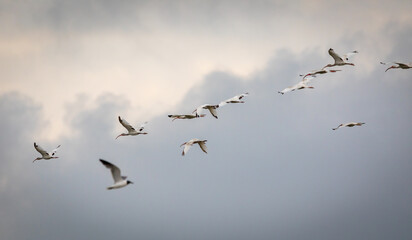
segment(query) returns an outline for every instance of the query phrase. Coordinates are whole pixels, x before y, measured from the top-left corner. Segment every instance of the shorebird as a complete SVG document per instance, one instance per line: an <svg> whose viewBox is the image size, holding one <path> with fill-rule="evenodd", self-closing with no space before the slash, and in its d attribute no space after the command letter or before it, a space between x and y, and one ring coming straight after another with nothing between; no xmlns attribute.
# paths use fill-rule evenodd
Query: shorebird
<svg viewBox="0 0 412 240"><path fill-rule="evenodd" d="M315 88L313 86L309 86L307 85L309 81L310 80L305 80L307 81L301 81L298 83L292 86L286 88L281 91L279 91L277 92L283 95L285 93L297 90L299 90L307 88L311 89Z"/></svg>
<svg viewBox="0 0 412 240"><path fill-rule="evenodd" d="M361 126L366 123L360 122L348 122L350 123L341 124L337 127L336 128L332 128L332 130L336 130L342 127L348 127Z"/></svg>
<svg viewBox="0 0 412 240"><path fill-rule="evenodd" d="M390 69L397 69L395 68L407 69L412 68L412 63L406 63L394 62L390 64L395 64L397 65L393 65L386 69L385 72L389 70ZM390 63L379 62L384 65L388 64Z"/></svg>
<svg viewBox="0 0 412 240"><path fill-rule="evenodd" d="M100 161L103 165L111 170L111 173L114 180L114 184L111 186L107 187L108 190L120 188L127 186L129 184L133 184L133 182L129 181L126 176L121 176L121 172L119 168L113 164L109 162L102 159L99 159Z"/></svg>
<svg viewBox="0 0 412 240"><path fill-rule="evenodd" d="M123 133L117 136L116 139L121 136L134 136L142 134L147 134L147 132L143 132L144 128L144 126L148 123L146 122L144 123L140 126L138 131L136 131L134 127L128 123L125 119L123 119L119 116L118 115L118 119L121 124L127 129L128 133Z"/></svg>
<svg viewBox="0 0 412 240"><path fill-rule="evenodd" d="M59 144L51 153L47 152L42 148L34 142L34 147L42 156L43 157L39 157L33 160L33 164L36 160L42 160L40 159L48 160L57 158L59 158L54 156L60 146Z"/></svg>
<svg viewBox="0 0 412 240"><path fill-rule="evenodd" d="M354 55L354 54L358 53L357 51L353 51L344 55L343 54L343 58L338 55L331 47L328 51L329 54L334 60L335 61L334 64L329 64L324 67L323 68L323 69L327 67L342 66L347 65L349 65L356 66L352 63L346 62L350 56Z"/></svg>
<svg viewBox="0 0 412 240"><path fill-rule="evenodd" d="M231 98L221 102L219 105L219 107L221 107L229 103L243 103L245 102L240 99L242 99L246 96L250 94L248 93L242 93L244 94L240 94L235 96Z"/></svg>
<svg viewBox="0 0 412 240"><path fill-rule="evenodd" d="M207 115L203 114L198 115L193 113L191 114L175 115L168 115L169 118L172 118L172 122L173 121L177 119L191 119L195 118L204 117Z"/></svg>
<svg viewBox="0 0 412 240"><path fill-rule="evenodd" d="M207 153L207 149L206 144L205 144L207 140L200 140L196 138L194 138L189 141L182 144L181 145L180 147L184 146L184 148L182 152L182 156L184 156L189 150L193 144L198 144L202 150L203 152Z"/></svg>
<svg viewBox="0 0 412 240"><path fill-rule="evenodd" d="M216 118L216 119L218 118L217 114L217 110L215 109L219 108L219 105L208 104L204 104L200 106L193 111L196 115L201 116L199 115L204 109L208 109L212 116Z"/></svg>

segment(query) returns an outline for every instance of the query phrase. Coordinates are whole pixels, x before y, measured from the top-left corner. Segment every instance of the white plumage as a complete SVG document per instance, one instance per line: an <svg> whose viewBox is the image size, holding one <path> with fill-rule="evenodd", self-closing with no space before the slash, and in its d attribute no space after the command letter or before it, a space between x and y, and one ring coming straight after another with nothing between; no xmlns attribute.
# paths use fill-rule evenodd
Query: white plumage
<svg viewBox="0 0 412 240"><path fill-rule="evenodd" d="M39 157L33 160L33 164L36 160L40 160L42 159L46 160L58 158L54 156L58 149L59 149L60 145L57 146L53 151L49 152L47 152L42 148L34 142L34 147L42 156L43 157Z"/></svg>
<svg viewBox="0 0 412 240"><path fill-rule="evenodd" d="M205 144L207 140L200 140L196 138L194 138L180 145L183 146L184 146L184 148L182 152L182 156L184 156L189 150L193 144L198 144L202 150L203 152L207 153L207 149L206 144Z"/></svg>
<svg viewBox="0 0 412 240"><path fill-rule="evenodd" d="M203 114L201 114L205 109L209 110L209 111L213 117L218 118L217 113L217 108L219 108L219 105L211 104L203 104L194 110L193 113L194 113L199 116Z"/></svg>
<svg viewBox="0 0 412 240"><path fill-rule="evenodd" d="M242 93L244 94L240 94L226 100L221 102L219 105L219 107L221 107L229 103L243 103L245 102L240 99L242 99L248 95L250 94L248 93Z"/></svg>
<svg viewBox="0 0 412 240"><path fill-rule="evenodd" d="M133 184L133 182L129 181L126 176L121 176L121 172L119 168L115 165L105 160L101 159L99 159L102 164L106 167L110 169L114 182L115 183L111 186L107 187L108 190L120 188L127 186L129 184Z"/></svg>
<svg viewBox="0 0 412 240"><path fill-rule="evenodd" d="M134 136L142 134L147 134L147 132L143 132L144 128L147 123L147 122L144 123L140 125L139 129L137 130L130 124L124 119L122 119L119 115L118 118L119 121L122 125L124 127L127 129L128 133L123 133L117 136L116 139L121 136Z"/></svg>
<svg viewBox="0 0 412 240"><path fill-rule="evenodd" d="M328 51L329 55L334 59L334 64L329 64L324 67L324 68L328 67L341 66L346 65L350 65L354 66L354 64L352 63L346 62L350 56L352 56L357 53L358 53L357 51L353 51L348 53L344 55L343 54L343 58L336 53L331 47Z"/></svg>

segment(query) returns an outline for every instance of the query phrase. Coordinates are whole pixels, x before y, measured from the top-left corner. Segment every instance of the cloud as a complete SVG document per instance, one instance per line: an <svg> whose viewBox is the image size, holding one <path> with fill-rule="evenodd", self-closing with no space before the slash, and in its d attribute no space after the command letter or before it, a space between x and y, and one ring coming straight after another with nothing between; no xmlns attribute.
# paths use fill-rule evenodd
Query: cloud
<svg viewBox="0 0 412 240"><path fill-rule="evenodd" d="M368 76L357 76L357 67L345 67L342 72L318 77L314 81L315 89L297 91L280 96L277 91L300 80L298 74L325 63L315 61L317 53L312 52L298 56L285 49L276 53L263 69L245 78L229 72L219 71L209 73L201 83L194 86L176 107L176 113L190 112L202 103L216 103L242 92L251 92L243 104L230 104L218 109L219 120L208 116L203 119L170 121L166 116L169 112L147 120L144 115L129 117L133 109L128 99L122 96L108 93L96 98L80 95L66 107L66 123L74 131L72 135L58 139L62 146L58 161L44 161L34 165L28 160L12 158L5 166L20 162L16 167L18 173L25 176L16 187L20 194L7 193L2 204L8 210L3 212L11 221L2 223L2 232L11 239L43 238L82 239L92 238L107 239L117 236L128 238L135 236L147 239L192 239L195 235L201 239L251 239L283 238L294 239L315 239L336 236L353 239L368 238L383 239L390 235L400 238L411 235L407 223L409 217L407 200L412 194L408 187L410 182L409 144L412 134L408 129L411 110L409 93L411 86L401 74L408 75L407 71L383 73L383 69L377 68ZM2 95L1 113L5 116L6 136L17 140L10 135L16 131L23 141L30 137L18 125L29 122L33 130L46 127L42 118L42 109L26 97L15 94ZM108 191L104 188L112 183L109 171L98 162L99 157L115 163L135 184L117 191ZM117 120L119 114L134 125L149 120L147 127L148 135L113 139L124 130ZM196 146L183 158L178 145L194 137L207 139L209 154L204 154ZM357 128L332 131L331 128L344 121L364 121L367 125ZM30 156L35 155L30 142L19 146ZM404 84L393 85L393 75ZM19 177L2 172L9 179ZM45 142L46 147L53 147L55 143ZM23 207L24 212L16 211Z"/></svg>

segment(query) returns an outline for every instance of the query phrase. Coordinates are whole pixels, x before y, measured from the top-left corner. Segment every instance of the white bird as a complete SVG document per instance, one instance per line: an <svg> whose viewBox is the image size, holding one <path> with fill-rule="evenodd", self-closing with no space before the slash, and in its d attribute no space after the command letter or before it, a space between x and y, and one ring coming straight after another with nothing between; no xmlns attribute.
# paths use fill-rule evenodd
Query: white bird
<svg viewBox="0 0 412 240"><path fill-rule="evenodd" d="M412 68L412 63L406 63L395 62L391 63L396 65L393 65L385 70L385 72L389 70L390 69L397 69L395 68L407 69ZM389 63L379 62L384 65L388 64Z"/></svg>
<svg viewBox="0 0 412 240"><path fill-rule="evenodd" d="M206 144L205 144L207 140L200 140L196 138L194 138L189 141L182 144L181 145L180 147L185 146L182 152L182 156L184 156L189 150L193 144L198 144L202 150L203 152L207 153L207 149Z"/></svg>
<svg viewBox="0 0 412 240"><path fill-rule="evenodd" d="M359 52L355 51L353 51L344 55L343 54L343 58L338 55L331 47L328 51L329 54L334 60L335 61L334 64L329 64L322 68L338 66L350 65L355 66L353 63L345 62L348 60L349 56L351 56Z"/></svg>
<svg viewBox="0 0 412 240"><path fill-rule="evenodd" d="M57 158L59 158L54 156L60 146L59 144L53 151L49 152L51 153L45 151L45 150L38 145L34 142L34 146L37 151L43 156L41 157L39 157L33 160L33 164L36 160L42 160L40 159L48 160Z"/></svg>
<svg viewBox="0 0 412 240"><path fill-rule="evenodd" d="M208 104L204 104L200 106L193 111L194 114L195 112L195 114L200 116L200 114L204 109L208 109L212 116L216 118L216 119L218 118L217 114L217 110L215 109L219 108L219 105Z"/></svg>
<svg viewBox="0 0 412 240"><path fill-rule="evenodd" d="M143 132L144 128L147 123L148 122L145 122L141 125L140 126L138 131L130 124L124 119L123 119L119 116L118 115L118 119L121 124L127 129L128 133L123 133L117 136L116 139L121 136L134 136L142 134L144 135L148 133L147 132Z"/></svg>
<svg viewBox="0 0 412 240"><path fill-rule="evenodd" d="M108 190L120 188L127 186L129 184L133 184L133 182L129 181L126 176L121 176L121 172L119 168L113 164L109 162L102 159L99 159L100 161L103 165L111 170L111 173L114 180L114 184L111 186L107 187Z"/></svg>
<svg viewBox="0 0 412 240"><path fill-rule="evenodd" d="M304 77L304 78L308 76L315 76L319 74L333 73L336 72L341 71L343 70L329 69L331 70L323 69L323 68L319 70L314 70L306 74L303 74L299 75Z"/></svg>
<svg viewBox="0 0 412 240"><path fill-rule="evenodd" d="M336 130L342 127L348 127L361 126L366 123L360 122L348 122L350 123L341 124L337 127L336 128L332 128L332 130Z"/></svg>
<svg viewBox="0 0 412 240"><path fill-rule="evenodd" d="M240 94L235 96L231 98L221 102L219 105L219 107L221 107L229 103L243 103L245 102L240 99L242 99L246 96L250 94L248 93L242 93L244 94Z"/></svg>
<svg viewBox="0 0 412 240"><path fill-rule="evenodd" d="M199 115L193 113L191 114L174 115L168 115L169 118L172 118L172 122L173 121L177 119L191 119L196 118L203 117L207 116L205 114L201 114Z"/></svg>
<svg viewBox="0 0 412 240"><path fill-rule="evenodd" d="M277 92L283 95L285 93L297 90L305 89L306 88L312 89L315 87L311 86L309 86L306 84L310 81L308 80L304 81L301 81L294 85L286 88L281 91L279 91Z"/></svg>

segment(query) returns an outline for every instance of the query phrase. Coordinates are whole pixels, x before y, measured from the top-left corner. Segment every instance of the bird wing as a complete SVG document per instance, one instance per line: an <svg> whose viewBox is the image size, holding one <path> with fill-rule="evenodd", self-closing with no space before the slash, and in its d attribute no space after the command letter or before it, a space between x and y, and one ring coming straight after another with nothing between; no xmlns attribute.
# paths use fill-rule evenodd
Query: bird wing
<svg viewBox="0 0 412 240"><path fill-rule="evenodd" d="M216 107L209 107L208 109L212 115L213 117L218 118L217 116L217 112Z"/></svg>
<svg viewBox="0 0 412 240"><path fill-rule="evenodd" d="M199 141L198 143L203 152L207 153L207 149L206 144L205 145L206 140L202 141Z"/></svg>
<svg viewBox="0 0 412 240"><path fill-rule="evenodd" d="M278 92L281 93L282 93L282 94L293 91L294 90L296 90L292 87L294 86L290 87L288 87L284 89L281 91Z"/></svg>
<svg viewBox="0 0 412 240"><path fill-rule="evenodd" d="M122 119L121 119L120 115L118 118L120 123L129 131L127 132L131 132L136 131L133 127L133 126L130 125L126 120Z"/></svg>
<svg viewBox="0 0 412 240"><path fill-rule="evenodd" d="M204 104L195 109L192 113L196 113L195 114L199 115L204 111L204 107L208 105L209 104Z"/></svg>
<svg viewBox="0 0 412 240"><path fill-rule="evenodd" d="M241 94L237 96L239 100L248 95L250 94L248 93L244 93L242 94Z"/></svg>
<svg viewBox="0 0 412 240"><path fill-rule="evenodd" d="M308 75L304 77L303 76L302 82L308 83L313 79L315 78L315 75Z"/></svg>
<svg viewBox="0 0 412 240"><path fill-rule="evenodd" d="M123 180L120 169L118 167L111 163L102 159L99 159L103 165L111 170L112 176L114 180L115 184L116 183Z"/></svg>
<svg viewBox="0 0 412 240"><path fill-rule="evenodd" d="M343 56L346 61L350 59L348 58L351 57L359 52L355 51L357 50L350 52L346 54Z"/></svg>
<svg viewBox="0 0 412 240"><path fill-rule="evenodd" d="M144 123L140 125L139 130L140 132L144 130L144 128L148 122L144 122Z"/></svg>
<svg viewBox="0 0 412 240"><path fill-rule="evenodd" d="M188 152L192 145L192 144L188 142L184 144L184 148L182 152L182 156L183 156Z"/></svg>
<svg viewBox="0 0 412 240"><path fill-rule="evenodd" d="M34 146L37 151L44 157L46 157L50 156L48 152L47 152L41 147L35 143L34 142Z"/></svg>
<svg viewBox="0 0 412 240"><path fill-rule="evenodd" d="M336 65L337 64L342 63L344 62L342 58L332 49L331 48L328 52L330 56L334 59Z"/></svg>
<svg viewBox="0 0 412 240"><path fill-rule="evenodd" d="M54 156L57 151L60 147L62 145L58 145L51 153L51 156Z"/></svg>
<svg viewBox="0 0 412 240"><path fill-rule="evenodd" d="M395 62L395 64L399 65L399 67L404 68L409 68L409 65L404 63Z"/></svg>

